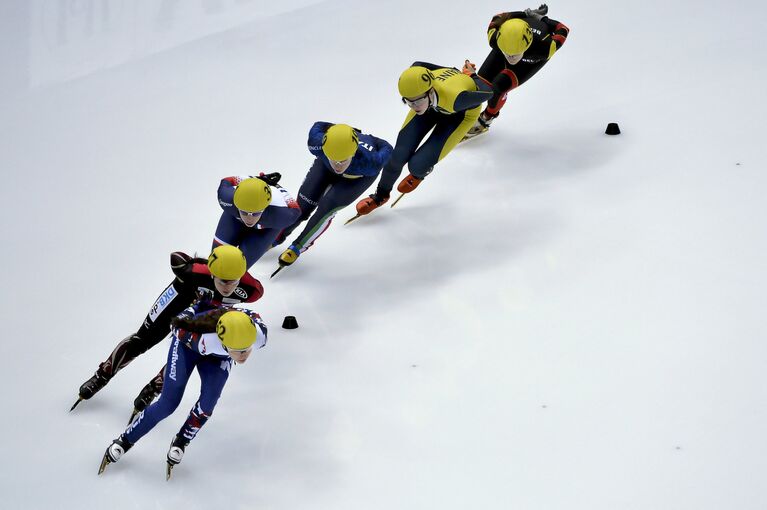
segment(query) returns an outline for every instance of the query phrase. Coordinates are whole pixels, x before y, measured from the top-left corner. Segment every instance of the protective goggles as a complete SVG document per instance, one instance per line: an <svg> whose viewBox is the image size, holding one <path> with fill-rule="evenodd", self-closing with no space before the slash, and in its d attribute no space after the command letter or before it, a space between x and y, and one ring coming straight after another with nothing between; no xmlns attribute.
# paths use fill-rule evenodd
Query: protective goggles
<svg viewBox="0 0 767 510"><path fill-rule="evenodd" d="M428 101L428 97L429 93L428 92L423 95L417 98L411 99L403 97L402 100L406 105L412 108L418 107L423 105L424 101Z"/></svg>

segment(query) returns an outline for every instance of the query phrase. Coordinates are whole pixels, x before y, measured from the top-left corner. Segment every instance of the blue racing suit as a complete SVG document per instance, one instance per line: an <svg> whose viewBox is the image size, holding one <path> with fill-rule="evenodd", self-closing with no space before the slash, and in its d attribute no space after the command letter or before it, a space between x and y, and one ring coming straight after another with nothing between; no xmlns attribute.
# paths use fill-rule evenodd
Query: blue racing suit
<svg viewBox="0 0 767 510"><path fill-rule="evenodd" d="M218 201L223 211L217 227L213 244L213 248L220 245L227 244L239 247L245 256L249 269L263 255L272 244L283 229L294 223L301 213L298 204L288 192L280 186L273 187L272 197L270 205L266 208L255 226L247 227L240 218L239 211L234 205L233 198L235 189L240 182L248 177L238 177L234 176L222 179L218 191Z"/></svg>
<svg viewBox="0 0 767 510"><path fill-rule="evenodd" d="M322 233L326 231L338 211L350 204L365 192L373 183L392 153L392 147L387 141L368 134L358 133L359 144L349 167L342 174L334 171L322 149L322 142L326 132L334 124L326 122L315 122L309 132L308 141L308 149L315 159L299 190L298 201L302 214L279 235L275 243L280 243L316 210L301 233L292 244L293 248L302 252L308 249Z"/></svg>
<svg viewBox="0 0 767 510"><path fill-rule="evenodd" d="M175 411L182 399L186 385L194 369L197 368L201 381L201 390L200 395L179 432L177 437L183 437L187 443L192 440L200 429L211 415L227 381L233 362L221 345L213 326L210 331L189 331L173 326L172 331L171 344L168 354L163 387L159 399L137 415L125 431L125 437L132 445L146 434L157 424ZM196 319L213 314L221 315L229 309L225 307L212 308L209 302L197 302L179 315L190 318ZM267 329L257 313L243 309L237 309L250 315L257 328L257 338L253 348L262 348L266 343Z"/></svg>

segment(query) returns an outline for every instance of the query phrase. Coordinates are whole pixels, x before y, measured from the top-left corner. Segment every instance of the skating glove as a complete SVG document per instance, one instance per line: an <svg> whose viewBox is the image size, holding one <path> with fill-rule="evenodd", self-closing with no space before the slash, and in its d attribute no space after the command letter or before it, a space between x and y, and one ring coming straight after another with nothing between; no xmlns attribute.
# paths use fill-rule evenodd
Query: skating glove
<svg viewBox="0 0 767 510"><path fill-rule="evenodd" d="M462 70L463 74L465 74L469 76L476 74L476 65L467 59L464 64Z"/></svg>
<svg viewBox="0 0 767 510"><path fill-rule="evenodd" d="M275 186L281 178L281 174L277 172L266 174L262 172L257 176L271 186Z"/></svg>
<svg viewBox="0 0 767 510"><path fill-rule="evenodd" d="M526 17L530 17L540 21L548 12L548 8L546 4L541 4L538 9L532 9L528 8L524 11Z"/></svg>
<svg viewBox="0 0 767 510"><path fill-rule="evenodd" d="M208 307L206 306L214 307L211 305L207 305L207 302L212 301L215 295L214 291L211 289L199 287L196 293L195 301L200 303L204 303L203 306Z"/></svg>

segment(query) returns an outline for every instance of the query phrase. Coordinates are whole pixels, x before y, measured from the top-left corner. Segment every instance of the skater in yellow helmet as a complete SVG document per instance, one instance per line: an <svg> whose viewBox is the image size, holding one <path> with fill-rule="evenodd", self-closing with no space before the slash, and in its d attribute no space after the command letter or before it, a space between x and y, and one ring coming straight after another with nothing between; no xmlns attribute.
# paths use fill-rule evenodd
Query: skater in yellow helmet
<svg viewBox="0 0 767 510"><path fill-rule="evenodd" d="M375 193L357 204L358 215L367 214L387 201L394 184L406 163L410 172L399 184L397 188L400 193L408 193L414 190L433 169L461 140L479 117L482 103L493 95L489 85L475 75L467 75L455 68L439 66L423 62L416 62L401 73L398 83L398 90L403 102L410 108L398 136L391 158L384 167Z"/></svg>
<svg viewBox="0 0 767 510"><path fill-rule="evenodd" d="M172 468L181 462L187 446L211 416L225 386L234 363L241 364L246 362L253 350L264 347L267 340L267 329L258 314L250 310L230 308L202 299L196 301L172 320L171 339L164 376L165 381L159 399L134 417L128 427L107 448L102 458L99 474L103 472L109 464L116 462L139 440L163 420L172 414L180 404L192 372L196 370L200 377L200 395L179 431L173 439L166 458L167 462L166 477L170 478Z"/></svg>
<svg viewBox="0 0 767 510"><path fill-rule="evenodd" d="M523 11L501 13L494 16L489 24L487 35L491 51L477 73L483 79L492 84L493 94L486 107L466 137L470 138L485 132L504 106L509 92L524 83L542 68L563 45L569 33L569 29L563 24L547 17L548 7L544 4L537 9L527 9ZM474 65L467 61L463 72L474 72Z"/></svg>
<svg viewBox="0 0 767 510"><path fill-rule="evenodd" d="M292 265L302 253L309 249L330 226L338 211L356 201L375 181L384 165L389 159L393 147L386 141L348 125L318 121L310 128L308 136L308 150L314 156L314 160L298 192L298 202L302 215L280 233L274 244L281 244L302 222L308 221L302 231L279 257L280 268Z"/></svg>
<svg viewBox="0 0 767 510"><path fill-rule="evenodd" d="M218 201L223 211L219 220L213 243L213 248L222 245L230 245L240 247L247 261L247 267L251 267L271 246L281 231L295 222L301 213L298 203L285 189L277 184L281 174L276 173L262 174L257 177L239 176L227 177L221 180L218 191Z"/></svg>
<svg viewBox="0 0 767 510"><path fill-rule="evenodd" d="M241 250L233 246L225 245L215 248L207 259L190 256L182 252L173 252L170 256L170 264L175 277L160 294L150 308L138 330L118 342L108 356L98 367L93 376L84 382L79 389L78 399L72 407L73 410L82 400L88 400L105 387L114 376L136 358L156 345L168 335L172 318L189 306L201 295L208 295L214 304L252 303L261 298L264 291L262 284L246 271L246 259ZM135 401L136 410L143 410L162 390L163 376L161 371L141 392Z"/></svg>

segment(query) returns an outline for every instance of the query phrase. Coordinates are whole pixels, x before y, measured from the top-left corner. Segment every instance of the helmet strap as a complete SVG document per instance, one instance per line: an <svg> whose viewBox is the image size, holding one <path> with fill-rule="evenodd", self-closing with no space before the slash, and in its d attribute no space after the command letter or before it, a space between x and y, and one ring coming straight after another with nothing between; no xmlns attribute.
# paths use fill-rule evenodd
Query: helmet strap
<svg viewBox="0 0 767 510"><path fill-rule="evenodd" d="M433 88L431 88L428 94L429 102L429 107L436 107L438 103L438 96L436 90Z"/></svg>

